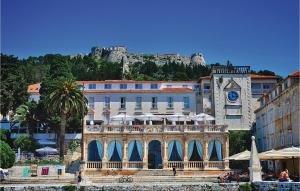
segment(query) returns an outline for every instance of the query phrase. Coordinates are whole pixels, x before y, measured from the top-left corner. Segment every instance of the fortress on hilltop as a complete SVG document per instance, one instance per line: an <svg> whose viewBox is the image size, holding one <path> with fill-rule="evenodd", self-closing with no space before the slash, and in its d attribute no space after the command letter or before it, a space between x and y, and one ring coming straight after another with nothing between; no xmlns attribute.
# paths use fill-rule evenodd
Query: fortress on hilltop
<svg viewBox="0 0 300 191"><path fill-rule="evenodd" d="M128 66L128 64L139 62L145 63L147 61L151 61L157 64L158 65L163 65L170 62L181 63L186 64L184 65L191 64L206 65L205 60L202 53L195 53L190 56L184 56L177 54L142 54L128 53L128 51L126 47L122 46L113 46L108 48L102 47L92 47L90 55L96 58L100 59L100 58L110 62L123 62L124 66Z"/></svg>

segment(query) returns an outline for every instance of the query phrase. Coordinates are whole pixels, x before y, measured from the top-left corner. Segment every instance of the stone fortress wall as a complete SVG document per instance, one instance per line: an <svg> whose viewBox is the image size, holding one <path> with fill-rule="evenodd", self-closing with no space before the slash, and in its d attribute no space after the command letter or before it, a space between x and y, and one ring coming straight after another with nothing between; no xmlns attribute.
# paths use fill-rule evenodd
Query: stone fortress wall
<svg viewBox="0 0 300 191"><path fill-rule="evenodd" d="M141 62L143 63L147 61L151 61L157 64L158 65L163 65L169 62L182 63L186 65L190 64L191 63L193 64L206 65L205 60L203 54L199 53L195 53L190 56L184 56L177 54L141 54L129 53L126 47L122 46L113 46L108 48L102 47L93 47L91 50L90 55L96 58L100 59L100 58L110 62L123 62L125 67L129 64L137 62Z"/></svg>

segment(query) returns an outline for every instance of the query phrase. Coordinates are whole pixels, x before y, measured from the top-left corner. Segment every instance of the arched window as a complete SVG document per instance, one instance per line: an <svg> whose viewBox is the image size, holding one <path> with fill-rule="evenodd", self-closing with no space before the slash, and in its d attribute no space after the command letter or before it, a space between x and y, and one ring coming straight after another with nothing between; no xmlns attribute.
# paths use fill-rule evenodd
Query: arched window
<svg viewBox="0 0 300 191"><path fill-rule="evenodd" d="M141 142L136 140L133 140L129 142L128 147L128 160L131 161L142 161L142 144Z"/></svg>
<svg viewBox="0 0 300 191"><path fill-rule="evenodd" d="M102 160L102 156L103 152L102 145L99 140L95 140L91 141L88 145L88 161L100 161Z"/></svg>
<svg viewBox="0 0 300 191"><path fill-rule="evenodd" d="M218 161L221 161L222 159L222 143L218 140L211 140L208 145L208 160L213 160L211 159L217 158ZM216 157L212 157L214 156L216 155Z"/></svg>
<svg viewBox="0 0 300 191"><path fill-rule="evenodd" d="M122 143L120 141L114 140L112 141L108 144L108 157L109 161L122 161Z"/></svg>
<svg viewBox="0 0 300 191"><path fill-rule="evenodd" d="M169 142L168 147L168 153L169 161L181 161L183 160L182 151L182 144L177 140L173 140Z"/></svg>
<svg viewBox="0 0 300 191"><path fill-rule="evenodd" d="M199 142L201 141L195 140L191 140L188 145L188 157L189 161L199 161L203 160L203 148L201 143Z"/></svg>

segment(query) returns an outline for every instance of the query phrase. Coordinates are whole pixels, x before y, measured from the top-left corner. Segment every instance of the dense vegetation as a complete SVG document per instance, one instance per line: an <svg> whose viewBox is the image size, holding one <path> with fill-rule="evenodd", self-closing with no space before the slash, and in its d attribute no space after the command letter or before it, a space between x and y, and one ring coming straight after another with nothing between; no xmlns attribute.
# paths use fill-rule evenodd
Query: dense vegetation
<svg viewBox="0 0 300 191"><path fill-rule="evenodd" d="M11 148L6 142L2 141L0 141L0 168L5 168L3 169L9 168L14 164L15 160L15 154L13 150Z"/></svg>
<svg viewBox="0 0 300 191"><path fill-rule="evenodd" d="M0 95L1 113L4 117L10 111L17 115L14 121L18 121L31 133L36 132L36 127L38 123L41 130L47 132L52 131L59 133L59 127L61 120L61 114L56 111L50 111L47 107L47 96L57 89L58 85L62 82L68 80L105 80L110 79L114 80L122 78L136 80L197 80L203 76L210 75L212 65L220 65L218 63L206 66L177 64L171 62L165 65L159 66L152 62L141 63L137 62L130 65L128 72L122 75L123 67L123 63L110 63L103 60L99 60L89 56L77 57L64 56L59 54L49 54L44 56L34 57L30 57L26 59L19 59L14 56L1 54L1 74ZM76 115L67 115L66 132L80 132L82 111ZM42 81L40 92L41 98L39 103L32 102L28 102L28 97L27 88L29 84L37 83ZM254 73L266 75L276 75L272 72L267 70L258 72L252 71Z"/></svg>

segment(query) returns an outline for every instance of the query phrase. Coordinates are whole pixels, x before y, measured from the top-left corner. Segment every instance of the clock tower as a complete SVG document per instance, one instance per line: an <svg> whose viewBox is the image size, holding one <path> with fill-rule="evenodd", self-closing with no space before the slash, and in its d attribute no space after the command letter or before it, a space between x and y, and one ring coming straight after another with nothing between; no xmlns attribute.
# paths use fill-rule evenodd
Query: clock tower
<svg viewBox="0 0 300 191"><path fill-rule="evenodd" d="M228 125L229 130L250 130L251 126L251 89L250 66L218 66L212 68L212 94L213 112L215 116L216 120L216 124L224 124Z"/></svg>

